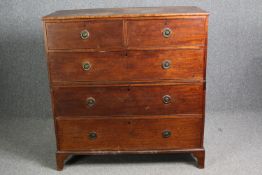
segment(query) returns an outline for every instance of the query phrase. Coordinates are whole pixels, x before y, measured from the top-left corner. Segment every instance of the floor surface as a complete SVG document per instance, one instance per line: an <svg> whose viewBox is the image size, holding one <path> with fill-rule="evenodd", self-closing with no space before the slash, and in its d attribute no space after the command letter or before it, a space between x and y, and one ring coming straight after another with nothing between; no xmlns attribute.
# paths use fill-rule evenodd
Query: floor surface
<svg viewBox="0 0 262 175"><path fill-rule="evenodd" d="M32 118L17 118L10 116L1 116L0 125L0 175L52 175L56 174L69 175L138 175L197 175L262 175L262 113L245 112L247 113L208 113L206 118L205 137L206 159L206 165L205 169L200 169L196 168L194 160L189 154L163 155L139 155L98 156L78 156L74 157L67 162L63 171L59 172L55 170L55 141L52 117L46 117L46 119Z"/></svg>

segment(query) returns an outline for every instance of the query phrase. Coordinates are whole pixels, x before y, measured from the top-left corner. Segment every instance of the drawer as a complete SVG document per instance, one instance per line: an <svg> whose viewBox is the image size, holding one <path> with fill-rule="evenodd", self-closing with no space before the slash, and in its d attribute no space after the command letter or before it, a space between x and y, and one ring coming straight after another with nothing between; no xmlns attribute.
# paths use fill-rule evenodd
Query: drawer
<svg viewBox="0 0 262 175"><path fill-rule="evenodd" d="M203 80L204 66L204 49L198 50L180 50L158 51L132 51L128 52L128 68L129 72L128 76L129 76L131 80Z"/></svg>
<svg viewBox="0 0 262 175"><path fill-rule="evenodd" d="M127 68L127 63L124 52L90 52L88 53L49 53L49 68L50 72L51 80L55 82L60 81L111 81L124 80L126 76Z"/></svg>
<svg viewBox="0 0 262 175"><path fill-rule="evenodd" d="M203 80L204 64L204 52L203 48L198 50L181 50L159 51L139 51L117 52L101 52L93 53L95 52L83 53L49 53L49 61L51 80L55 82L64 81L142 81L147 80L151 81L158 80L183 80L187 79L198 80Z"/></svg>
<svg viewBox="0 0 262 175"><path fill-rule="evenodd" d="M167 117L163 117L159 117L135 118L123 117L119 118L119 117L114 118L110 117L106 118L95 118L97 119L89 118L61 119L57 120L56 125L57 125L58 145L60 151L117 151L148 150L175 149L200 148L201 146L202 130L203 118L193 116L179 117L171 116Z"/></svg>
<svg viewBox="0 0 262 175"><path fill-rule="evenodd" d="M56 116L97 116L132 115L159 115L182 114L203 114L203 84L177 84L175 85L147 85L119 86L73 87L53 87L54 104Z"/></svg>
<svg viewBox="0 0 262 175"><path fill-rule="evenodd" d="M127 38L129 47L163 47L180 46L199 45L204 46L206 37L205 22L205 17L201 17L197 18L172 19L160 20L131 20L127 22Z"/></svg>
<svg viewBox="0 0 262 175"><path fill-rule="evenodd" d="M118 48L122 47L123 39L122 34L123 29L123 25L122 21L115 20L117 21L95 21L75 22L53 23L46 23L47 45L49 49L90 49L111 48Z"/></svg>

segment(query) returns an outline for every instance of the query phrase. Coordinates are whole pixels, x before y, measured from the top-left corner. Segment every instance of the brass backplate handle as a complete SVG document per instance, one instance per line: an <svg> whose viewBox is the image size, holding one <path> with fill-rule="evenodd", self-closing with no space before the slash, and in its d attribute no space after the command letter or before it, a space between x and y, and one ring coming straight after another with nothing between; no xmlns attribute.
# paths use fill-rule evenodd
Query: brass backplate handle
<svg viewBox="0 0 262 175"><path fill-rule="evenodd" d="M168 138L172 135L171 131L167 130L166 130L162 132L162 137L164 138Z"/></svg>
<svg viewBox="0 0 262 175"><path fill-rule="evenodd" d="M96 100L92 97L88 97L90 98L87 98L86 102L88 107L92 107L96 104Z"/></svg>
<svg viewBox="0 0 262 175"><path fill-rule="evenodd" d="M84 30L80 32L80 37L84 40L88 39L90 36L90 34L88 30Z"/></svg>
<svg viewBox="0 0 262 175"><path fill-rule="evenodd" d="M171 96L170 95L166 95L162 97L162 100L164 104L168 104L171 103Z"/></svg>
<svg viewBox="0 0 262 175"><path fill-rule="evenodd" d="M172 32L173 31L169 28L164 28L162 32L163 37L167 38L171 36Z"/></svg>
<svg viewBox="0 0 262 175"><path fill-rule="evenodd" d="M169 69L171 66L171 61L170 60L166 60L162 62L162 68L165 69Z"/></svg>
<svg viewBox="0 0 262 175"><path fill-rule="evenodd" d="M90 140L95 140L97 137L97 133L93 131L91 132L89 132L88 137Z"/></svg>
<svg viewBox="0 0 262 175"><path fill-rule="evenodd" d="M86 62L82 64L82 68L85 72L86 71L90 70L91 66L92 65L88 62Z"/></svg>

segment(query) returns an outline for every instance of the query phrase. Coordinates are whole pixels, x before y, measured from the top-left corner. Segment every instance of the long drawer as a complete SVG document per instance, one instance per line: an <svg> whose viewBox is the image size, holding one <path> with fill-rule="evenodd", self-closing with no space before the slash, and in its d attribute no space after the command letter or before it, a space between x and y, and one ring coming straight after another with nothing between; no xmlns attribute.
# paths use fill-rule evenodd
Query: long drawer
<svg viewBox="0 0 262 175"><path fill-rule="evenodd" d="M160 85L147 85L117 86L87 87L89 86L77 87L53 87L54 105L56 116L102 116L125 115L160 115L183 114L203 114L203 84L184 84L164 85Z"/></svg>
<svg viewBox="0 0 262 175"><path fill-rule="evenodd" d="M54 82L69 81L141 81L148 80L152 81L163 80L190 80L203 80L204 64L204 49L199 49L197 50L188 50L150 51L139 51L117 52L100 52L78 53L49 53L49 60L51 80Z"/></svg>
<svg viewBox="0 0 262 175"><path fill-rule="evenodd" d="M111 117L95 118L76 118L72 119L68 118L58 119L56 123L57 127L58 143L60 151L111 151L154 150L171 149L169 150L179 149L196 148L201 147L202 127L203 119L199 116L188 116L184 117L180 116L174 116L164 117L159 116L157 117L144 117L132 118L124 117L118 118Z"/></svg>

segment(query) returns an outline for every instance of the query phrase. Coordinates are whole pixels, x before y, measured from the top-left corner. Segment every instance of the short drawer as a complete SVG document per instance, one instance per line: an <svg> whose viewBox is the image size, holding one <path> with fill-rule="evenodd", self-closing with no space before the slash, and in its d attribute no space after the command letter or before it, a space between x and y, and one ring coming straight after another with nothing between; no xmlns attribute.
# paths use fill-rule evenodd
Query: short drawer
<svg viewBox="0 0 262 175"><path fill-rule="evenodd" d="M157 80L204 80L204 52L203 48L198 50L179 50L157 51L156 50L150 51L132 51L128 52L128 58L127 62L129 73L128 75L131 80Z"/></svg>
<svg viewBox="0 0 262 175"><path fill-rule="evenodd" d="M127 22L127 39L129 47L161 47L182 46L196 45L200 46L205 44L206 33L205 26L205 17L200 17L198 18L171 19L161 20L131 20Z"/></svg>
<svg viewBox="0 0 262 175"><path fill-rule="evenodd" d="M169 150L175 149L200 148L201 144L203 120L201 117L192 116L180 117L175 116L163 117L159 116L159 117L130 118L126 117L116 118L107 117L103 118L95 118L97 119L89 118L60 119L56 121L57 129L59 151L122 151L129 150L127 151L138 150L160 150L164 149Z"/></svg>
<svg viewBox="0 0 262 175"><path fill-rule="evenodd" d="M198 50L179 50L157 51L139 51L117 52L105 52L73 53L49 53L49 64L51 79L53 82L66 81L130 81L175 80L183 80L187 79L196 80L203 80L204 66L204 52L203 48Z"/></svg>
<svg viewBox="0 0 262 175"><path fill-rule="evenodd" d="M47 45L48 49L90 49L111 48L118 48L122 47L123 39L122 33L123 29L122 21L116 21L95 21L75 22L53 23L46 23Z"/></svg>
<svg viewBox="0 0 262 175"><path fill-rule="evenodd" d="M49 53L49 67L51 79L53 82L66 81L108 81L116 81L125 80L127 76L127 61L124 52L91 52L87 53Z"/></svg>
<svg viewBox="0 0 262 175"><path fill-rule="evenodd" d="M55 116L100 116L135 115L159 115L182 114L203 114L203 84L177 84L175 85L146 85L120 86L74 87L53 87L53 92L55 112Z"/></svg>

